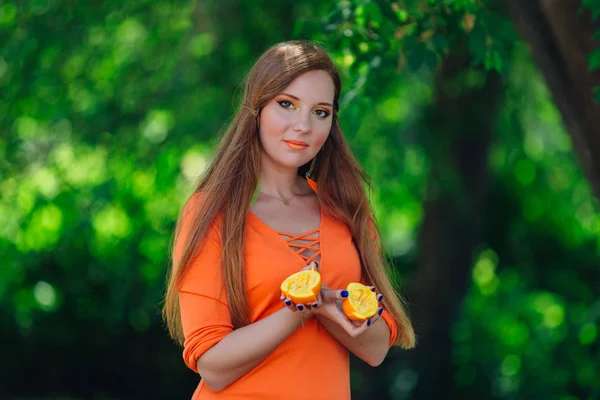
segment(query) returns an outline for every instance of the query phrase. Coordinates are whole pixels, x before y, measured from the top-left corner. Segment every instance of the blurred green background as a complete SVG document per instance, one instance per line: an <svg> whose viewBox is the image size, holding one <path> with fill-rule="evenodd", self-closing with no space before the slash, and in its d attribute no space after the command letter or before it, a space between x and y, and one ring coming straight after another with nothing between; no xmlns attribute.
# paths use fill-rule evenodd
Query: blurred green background
<svg viewBox="0 0 600 400"><path fill-rule="evenodd" d="M246 72L266 48L285 39L315 39L329 50L344 76L340 120L351 147L373 180L371 197L383 231L386 251L394 265L394 278L407 297L420 344L410 352L393 349L384 363L376 369L352 359L352 392L355 399L600 399L599 323L600 315L600 218L597 198L600 152L599 93L599 0L530 1L460 0L319 0L122 1L2 0L0 4L0 313L0 399L190 399L199 377L184 367L181 352L169 338L159 315L173 229L180 208L213 154L214 146L236 109ZM310 399L310 382L300 383Z"/></svg>

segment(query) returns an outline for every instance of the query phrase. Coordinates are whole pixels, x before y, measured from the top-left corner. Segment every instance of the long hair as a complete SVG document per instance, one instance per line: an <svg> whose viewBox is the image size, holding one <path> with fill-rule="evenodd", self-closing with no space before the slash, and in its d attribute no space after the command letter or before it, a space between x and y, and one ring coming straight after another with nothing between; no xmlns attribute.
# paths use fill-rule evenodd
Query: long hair
<svg viewBox="0 0 600 400"><path fill-rule="evenodd" d="M221 265L224 289L234 329L249 325L250 315L245 283L244 248L247 215L258 183L261 155L257 120L263 107L300 75L313 70L323 70L331 76L335 87L333 118L331 131L323 149L316 158L313 174L318 182L318 199L323 210L348 226L360 255L362 275L368 284L376 287L384 296L383 304L398 323L399 334L395 344L404 348L412 348L415 344L415 335L402 301L390 281L372 239L381 237L364 186L370 181L353 156L343 136L337 116L341 86L341 78L328 54L316 44L304 41L287 41L271 47L257 61L246 78L244 95L233 121L222 137L216 156L199 181L194 194L201 194L203 201L202 210L191 217L180 215L175 232L176 242L182 226L184 217L191 228L186 236L181 256L173 260L168 279L163 315L172 337L182 344L183 337L178 299L178 288L212 223L218 219L221 239ZM299 174L307 169L308 164L299 168Z"/></svg>

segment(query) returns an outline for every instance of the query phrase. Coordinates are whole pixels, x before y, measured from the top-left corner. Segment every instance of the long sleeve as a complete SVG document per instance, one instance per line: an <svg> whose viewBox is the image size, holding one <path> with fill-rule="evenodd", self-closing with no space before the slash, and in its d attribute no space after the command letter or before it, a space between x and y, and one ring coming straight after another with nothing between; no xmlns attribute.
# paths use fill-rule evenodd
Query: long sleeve
<svg viewBox="0 0 600 400"><path fill-rule="evenodd" d="M188 268L179 287L179 304L184 336L184 344L183 357L187 366L194 371L198 372L196 364L198 359L208 350L221 340L233 330L229 308L227 303L221 270L221 249L219 233L214 221L210 226L199 249ZM181 256L185 240L189 234L191 222L198 206L197 198L193 197L187 202L184 212L182 228L175 243L174 260Z"/></svg>
<svg viewBox="0 0 600 400"><path fill-rule="evenodd" d="M388 347L392 347L396 340L398 335L398 329L397 324L395 320L391 314L386 310L384 308L384 310L381 316L388 326L388 327L390 331L390 338L389 342Z"/></svg>

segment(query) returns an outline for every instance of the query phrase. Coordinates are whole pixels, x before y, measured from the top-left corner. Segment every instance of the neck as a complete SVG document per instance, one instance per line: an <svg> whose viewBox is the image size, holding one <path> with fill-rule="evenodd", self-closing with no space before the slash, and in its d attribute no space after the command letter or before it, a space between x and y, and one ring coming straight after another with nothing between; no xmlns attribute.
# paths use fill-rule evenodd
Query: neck
<svg viewBox="0 0 600 400"><path fill-rule="evenodd" d="M289 169L274 165L270 160L263 158L261 172L259 178L259 191L267 195L278 197L284 199L288 199L294 196L303 194L305 190L301 177L297 174L298 172L296 168Z"/></svg>

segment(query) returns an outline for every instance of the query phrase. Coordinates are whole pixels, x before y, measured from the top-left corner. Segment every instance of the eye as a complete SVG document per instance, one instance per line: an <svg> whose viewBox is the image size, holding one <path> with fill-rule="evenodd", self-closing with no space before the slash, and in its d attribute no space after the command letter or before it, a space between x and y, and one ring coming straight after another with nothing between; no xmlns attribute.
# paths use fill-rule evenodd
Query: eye
<svg viewBox="0 0 600 400"><path fill-rule="evenodd" d="M294 104L287 100L281 100L277 102L284 108L289 109L295 109Z"/></svg>
<svg viewBox="0 0 600 400"><path fill-rule="evenodd" d="M319 110L315 110L315 114L319 117L323 119L327 118L330 114L328 111L321 109L317 109Z"/></svg>

